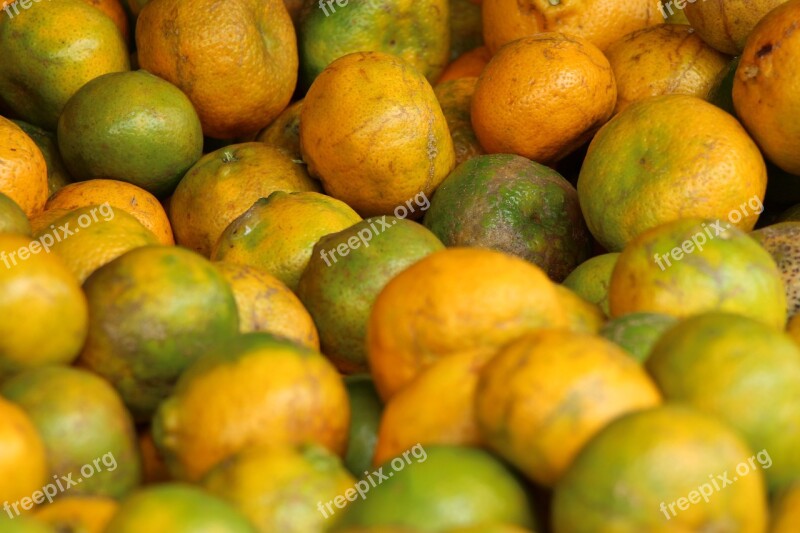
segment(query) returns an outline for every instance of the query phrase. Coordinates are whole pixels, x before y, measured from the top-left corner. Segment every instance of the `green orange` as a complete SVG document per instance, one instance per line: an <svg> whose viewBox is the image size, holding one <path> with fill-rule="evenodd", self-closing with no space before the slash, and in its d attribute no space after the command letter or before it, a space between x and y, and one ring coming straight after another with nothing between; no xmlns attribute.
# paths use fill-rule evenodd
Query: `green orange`
<svg viewBox="0 0 800 533"><path fill-rule="evenodd" d="M36 144L41 151L46 163L48 178L48 192L50 196L74 180L67 170L65 166L58 147L58 142L55 134L28 123L21 121L14 121Z"/></svg>
<svg viewBox="0 0 800 533"><path fill-rule="evenodd" d="M378 437L378 430L383 406L369 374L357 374L359 375L346 376L344 380L350 402L351 419L347 450L344 460L344 464L353 475L359 477L370 468Z"/></svg>
<svg viewBox="0 0 800 533"><path fill-rule="evenodd" d="M579 265L564 279L563 285L572 290L589 302L598 305L606 315L610 315L608 296L608 291L613 271L620 253L607 253L590 258Z"/></svg>
<svg viewBox="0 0 800 533"><path fill-rule="evenodd" d="M612 320L605 324L599 334L622 348L639 362L645 362L655 344L666 331L679 321L673 316L657 313L637 312L623 315Z"/></svg>
<svg viewBox="0 0 800 533"><path fill-rule="evenodd" d="M8 196L0 192L0 232L13 233L29 236L31 235L31 226L28 218L22 208Z"/></svg>

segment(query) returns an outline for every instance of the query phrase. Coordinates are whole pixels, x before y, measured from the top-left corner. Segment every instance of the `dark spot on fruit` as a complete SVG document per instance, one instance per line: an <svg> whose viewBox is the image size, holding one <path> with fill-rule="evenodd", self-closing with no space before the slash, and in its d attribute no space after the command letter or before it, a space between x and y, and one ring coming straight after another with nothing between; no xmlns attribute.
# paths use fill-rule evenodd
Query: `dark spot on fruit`
<svg viewBox="0 0 800 533"><path fill-rule="evenodd" d="M773 49L773 45L771 44L767 44L762 47L758 50L756 54L759 59L760 59L767 55L771 53Z"/></svg>

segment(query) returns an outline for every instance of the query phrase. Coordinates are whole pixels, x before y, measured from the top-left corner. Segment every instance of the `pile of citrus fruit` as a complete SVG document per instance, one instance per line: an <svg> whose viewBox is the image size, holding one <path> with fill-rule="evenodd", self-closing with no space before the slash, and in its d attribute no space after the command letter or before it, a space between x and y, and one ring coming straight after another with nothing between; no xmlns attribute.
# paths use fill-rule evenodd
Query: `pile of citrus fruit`
<svg viewBox="0 0 800 533"><path fill-rule="evenodd" d="M797 533L800 529L800 0L0 0L0 533Z"/></svg>

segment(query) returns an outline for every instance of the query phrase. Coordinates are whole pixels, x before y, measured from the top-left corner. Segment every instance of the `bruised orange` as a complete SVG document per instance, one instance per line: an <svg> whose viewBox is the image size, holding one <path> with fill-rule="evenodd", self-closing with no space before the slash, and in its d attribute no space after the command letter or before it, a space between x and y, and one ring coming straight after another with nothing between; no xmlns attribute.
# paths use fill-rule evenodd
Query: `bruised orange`
<svg viewBox="0 0 800 533"><path fill-rule="evenodd" d="M744 49L746 40L755 26L764 16L788 0L733 0L695 1L685 3L684 13L689 23L707 43L723 53L731 55L738 55Z"/></svg>
<svg viewBox="0 0 800 533"><path fill-rule="evenodd" d="M598 48L585 39L556 33L542 33L520 39L504 47L497 52L481 74L472 99L472 123L480 143L488 153L514 153L544 164L556 162L589 140L599 128L611 117L617 97L613 72L607 59Z"/></svg>
<svg viewBox="0 0 800 533"><path fill-rule="evenodd" d="M210 0L150 0L139 15L136 28L136 41L140 67L167 80L185 92L196 108L206 136L223 139L254 134L272 121L288 105L296 84L298 61L294 27L282 0L231 0L223 4Z"/></svg>

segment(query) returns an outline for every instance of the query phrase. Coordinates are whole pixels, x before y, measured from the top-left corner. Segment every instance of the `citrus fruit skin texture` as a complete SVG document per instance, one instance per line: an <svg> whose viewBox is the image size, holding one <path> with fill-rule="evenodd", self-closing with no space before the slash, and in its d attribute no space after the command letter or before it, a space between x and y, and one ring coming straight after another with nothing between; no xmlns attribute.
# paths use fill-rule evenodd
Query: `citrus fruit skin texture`
<svg viewBox="0 0 800 533"><path fill-rule="evenodd" d="M193 252L178 247L146 246L128 252L98 270L85 281L84 288L89 301L90 324L88 337L78 363L106 378L119 392L137 422L148 420L162 400L171 393L178 375L214 344L227 342L238 333L238 318L235 300L231 289L212 264Z"/></svg>
<svg viewBox="0 0 800 533"><path fill-rule="evenodd" d="M613 342L622 348L638 362L645 363L653 347L664 333L678 322L678 319L672 316L658 313L629 313L614 319L605 324L600 331L601 336Z"/></svg>
<svg viewBox="0 0 800 533"><path fill-rule="evenodd" d="M481 46L466 52L465 52L447 66L438 80L436 84L441 84L454 79L469 77L479 77L483 70L493 56L485 46Z"/></svg>
<svg viewBox="0 0 800 533"><path fill-rule="evenodd" d="M38 508L34 515L36 520L49 525L57 531L77 531L83 533L104 533L106 527L119 508L119 503L114 499L107 497L85 497L70 495L61 498Z"/></svg>
<svg viewBox="0 0 800 533"><path fill-rule="evenodd" d="M787 302L787 314L790 318L800 311L800 278L797 265L800 261L800 249L797 244L800 240L800 222L784 222L768 226L752 232L750 236L757 240L771 255L780 270L785 287Z"/></svg>
<svg viewBox="0 0 800 533"><path fill-rule="evenodd" d="M52 195L65 186L75 180L69 174L58 149L58 142L55 133L50 132L28 123L18 120L13 120L36 144L41 151L46 163L48 178L48 195Z"/></svg>
<svg viewBox="0 0 800 533"><path fill-rule="evenodd" d="M611 117L617 98L617 91L613 72L607 59L597 47L583 38L557 33L542 33L519 39L497 51L481 74L472 99L472 123L480 143L488 153L511 153L520 155L544 164L557 162L592 138L597 129Z"/></svg>
<svg viewBox="0 0 800 533"><path fill-rule="evenodd" d="M453 142L457 165L474 157L485 153L478 140L471 123L471 103L478 77L465 77L438 83L433 89L444 114Z"/></svg>
<svg viewBox="0 0 800 533"><path fill-rule="evenodd" d="M253 206L232 222L221 235L212 252L212 259L249 265L261 268L277 278L295 292L301 276L310 260L314 244L323 236L343 230L361 221L361 217L349 206L343 202L316 192L286 193L282 191L276 191L266 198L259 199Z"/></svg>
<svg viewBox="0 0 800 533"><path fill-rule="evenodd" d="M796 59L800 49L800 35L795 31L797 20L800 15L800 2L790 0L769 13L753 30L742 53L733 84L733 100L736 112L750 133L764 152L767 158L783 170L792 174L800 174L800 151L796 148L800 142L800 125L796 119L800 111L800 68Z"/></svg>
<svg viewBox="0 0 800 533"><path fill-rule="evenodd" d="M16 502L40 489L48 478L48 469L46 452L42 440L29 416L19 407L5 399L0 398L0 444L0 472L4 477L4 481L0 487L0 497L3 501ZM3 520L6 516L5 512L0 522L4 527Z"/></svg>
<svg viewBox="0 0 800 533"><path fill-rule="evenodd" d="M139 490L126 499L122 501L118 513L113 517L106 530L121 533L139 533L143 531L169 531L175 533L191 533L199 531L217 531L229 533L258 533L246 517L229 504L198 487L177 483L168 483Z"/></svg>
<svg viewBox="0 0 800 533"><path fill-rule="evenodd" d="M730 212L736 210L739 216L734 225L745 232L754 227L760 211L746 207L755 199L762 203L766 188L766 167L758 148L735 119L720 109L698 98L686 95L665 95L640 101L631 105L602 128L593 139L580 172L577 188L583 213L592 235L609 251L619 251L635 237L649 228L681 218L702 218L727 221Z"/></svg>
<svg viewBox="0 0 800 533"><path fill-rule="evenodd" d="M412 66L432 83L438 78L448 61L450 52L450 0L372 0L368 2L351 2L340 8L334 5L323 8L310 1L301 18L298 31L298 37L302 84L307 88L325 68L336 59L354 52L371 51L397 56Z"/></svg>
<svg viewBox="0 0 800 533"><path fill-rule="evenodd" d="M643 29L628 35L611 45L606 52L614 73L618 94L615 113L620 112L631 103L648 97L666 94L687 94L708 100L709 92L718 76L728 63L728 57L707 45L690 26L682 24L664 24Z"/></svg>
<svg viewBox="0 0 800 533"><path fill-rule="evenodd" d="M298 100L290 105L267 127L256 136L255 140L285 150L292 159L296 161L302 161L302 156L300 146L300 116L303 104L303 100Z"/></svg>
<svg viewBox="0 0 800 533"><path fill-rule="evenodd" d="M196 481L219 462L249 446L264 444L297 444L315 442L340 455L345 451L350 413L347 394L341 378L333 366L321 354L263 333L245 334L210 351L182 375L174 393L161 404L153 422L154 439L173 476L178 479Z"/></svg>
<svg viewBox="0 0 800 533"><path fill-rule="evenodd" d="M307 93L301 113L301 149L311 175L319 178L328 194L347 203L362 216L389 215L396 208L423 192L428 198L455 165L455 153L445 117L428 82L408 63L397 57L377 52L358 52L343 57L330 64L318 77Z"/></svg>
<svg viewBox="0 0 800 533"><path fill-rule="evenodd" d="M707 43L721 52L730 55L738 55L744 49L748 37L762 18L788 0L720 0L715 2L692 2L685 5L684 12L688 22Z"/></svg>
<svg viewBox="0 0 800 533"><path fill-rule="evenodd" d="M763 469L769 488L775 490L798 478L800 474L800 460L795 452L800 442L799 433L786 429L800 425L800 350L788 336L751 319L726 313L709 313L685 320L664 334L653 349L647 363L648 369L669 401L686 403L726 421L744 437L753 451L766 450L774 463Z"/></svg>
<svg viewBox="0 0 800 533"><path fill-rule="evenodd" d="M297 81L298 59L295 33L291 19L281 0L235 0L222 5L212 0L151 0L140 12L136 27L136 41L140 67L168 81L185 92L198 112L205 135L222 140L254 134L269 124L288 105Z"/></svg>
<svg viewBox="0 0 800 533"><path fill-rule="evenodd" d="M782 331L786 322L786 298L781 274L769 253L750 237L732 226L703 244L698 235L715 235L716 229L705 230L714 222L697 219L683 219L656 227L642 234L631 242L622 253L613 272L609 291L611 318L634 312L658 312L682 318L713 310L726 311L751 317ZM678 250L682 255L671 255L673 250Z"/></svg>
<svg viewBox="0 0 800 533"><path fill-rule="evenodd" d="M247 517L261 531L280 531L284 533L314 533L327 531L334 527L342 515L340 510L334 506L335 514L322 513L318 508L318 504L328 502L352 489L356 481L343 466L340 459L322 447L311 444L302 446L274 445L249 448L221 463L209 472L202 481L202 486L211 493L229 502Z"/></svg>
<svg viewBox="0 0 800 533"><path fill-rule="evenodd" d="M11 198L29 217L42 211L48 196L47 173L46 162L40 150L33 140L16 124L0 116L0 192Z"/></svg>
<svg viewBox="0 0 800 533"><path fill-rule="evenodd" d="M0 392L6 398L20 406L29 416L41 436L47 453L50 478L72 472L77 476L83 466L90 463L95 472L89 477L80 474L81 483L70 488L69 495L85 495L123 497L138 485L141 479L141 466L133 421L117 392L103 379L84 370L58 366L50 366L24 371L3 382ZM75 427L82 428L80 435L75 434Z"/></svg>
<svg viewBox="0 0 800 533"><path fill-rule="evenodd" d="M31 225L25 213L17 203L5 194L0 193L0 233L12 233L27 236L31 236Z"/></svg>
<svg viewBox="0 0 800 533"><path fill-rule="evenodd" d="M0 47L5 57L0 66L0 99L25 121L54 132L60 114L68 100L87 82L106 73L128 71L130 67L127 48L120 32L108 16L81 0L61 0L29 9L12 18L3 13L0 23Z"/></svg>
<svg viewBox="0 0 800 533"><path fill-rule="evenodd" d="M383 472L394 474L370 492L368 496L351 504L342 521L343 526L375 527L380 526L403 526L426 531L446 531L450 528L493 522L505 522L522 526L531 526L534 520L522 485L501 462L485 451L465 447L447 446L419 446L394 462L403 461L404 469L393 471L389 463L383 464Z"/></svg>
<svg viewBox="0 0 800 533"><path fill-rule="evenodd" d="M322 352L334 362L340 371L349 374L368 370L365 338L370 311L379 293L395 275L425 257L445 248L436 236L421 225L412 221L388 216L361 221L341 231L324 236L315 245L309 262L298 283L297 294L312 315L320 331ZM348 252L345 257L338 253L340 248Z"/></svg>
<svg viewBox="0 0 800 533"><path fill-rule="evenodd" d="M3 296L0 302L0 352L0 377L4 378L23 369L52 364L69 364L78 356L87 334L88 320L87 301L76 278L63 262L54 254L46 254L40 246L37 253L33 253L30 240L22 236L0 232L0 292ZM19 250L27 250L29 254L24 260Z"/></svg>
<svg viewBox="0 0 800 533"><path fill-rule="evenodd" d="M249 266L223 262L219 262L214 265L229 284L236 300L241 334L261 331L285 338L310 349L319 350L319 336L314 321L299 299L288 287L275 277L260 269Z"/></svg>
<svg viewBox="0 0 800 533"><path fill-rule="evenodd" d="M65 106L58 123L59 150L70 173L82 179L110 178L134 184L157 196L171 194L183 174L202 156L203 140L200 121L189 99L174 85L145 71L106 74L97 78L80 88Z"/></svg>
<svg viewBox="0 0 800 533"><path fill-rule="evenodd" d="M169 245L174 244L173 234L166 212L155 196L141 188L129 183L115 180L98 179L84 181L67 185L49 198L45 206L46 210L59 209L65 209L72 210L88 206L100 205L106 202L114 209L120 209L127 212L136 218L142 225L156 236L160 244Z"/></svg>
<svg viewBox="0 0 800 533"><path fill-rule="evenodd" d="M498 154L476 157L461 165L449 175L437 190L425 215L424 223L447 246L481 247L493 249L520 257L540 267L555 281L561 281L589 255L589 234L583 221L577 194L573 186L554 170L519 156L506 154Z"/></svg>
<svg viewBox="0 0 800 533"><path fill-rule="evenodd" d="M250 208L259 198L266 198L274 191L295 192L320 191L319 183L309 177L302 164L292 160L290 155L275 147L256 142L230 145L205 155L188 171L178 185L170 201L170 216L178 243L208 257L219 238L228 225Z"/></svg>
<svg viewBox="0 0 800 533"><path fill-rule="evenodd" d="M633 31L663 22L663 18L654 0L632 0L621 2L609 2L602 0L561 0L556 2L549 0L483 0L482 6L484 40L493 54L504 44L529 35L542 32L560 32L577 35L590 41L603 51L612 43Z"/></svg>
<svg viewBox="0 0 800 533"><path fill-rule="evenodd" d="M436 361L454 354L472 352L494 353L499 347L533 329L546 326L561 327L567 325L567 318L556 291L544 272L537 267L515 257L491 250L472 248L452 248L432 254L404 270L389 282L379 295L373 307L367 329L368 360L376 387L385 401ZM404 328L397 328L398 323L407 324Z"/></svg>
<svg viewBox="0 0 800 533"><path fill-rule="evenodd" d="M481 432L490 446L524 473L529 479L551 488L572 462L577 454L595 434L613 420L627 413L659 405L662 397L650 377L616 345L594 336L559 330L543 329L518 339L499 351L481 373L476 395L476 415Z"/></svg>
<svg viewBox="0 0 800 533"><path fill-rule="evenodd" d="M590 303L598 305L606 316L610 315L608 296L608 291L613 270L619 257L619 253L608 253L599 255L586 260L575 268L563 281L563 285Z"/></svg>
<svg viewBox="0 0 800 533"><path fill-rule="evenodd" d="M755 533L766 531L767 516L764 477L759 465L733 483L717 490L712 485L716 475L728 475L731 482L738 464L755 456L737 433L717 419L680 405L666 405L626 415L614 421L589 442L555 488L553 504L553 529L554 533L641 532L697 531L706 528ZM710 495L706 501L699 493L699 485ZM681 499L682 510L676 504Z"/></svg>

